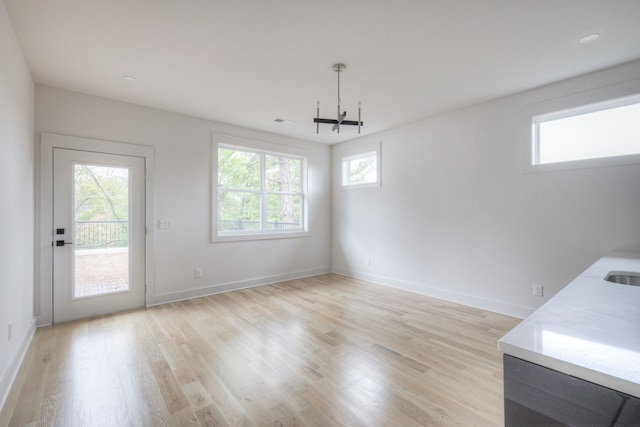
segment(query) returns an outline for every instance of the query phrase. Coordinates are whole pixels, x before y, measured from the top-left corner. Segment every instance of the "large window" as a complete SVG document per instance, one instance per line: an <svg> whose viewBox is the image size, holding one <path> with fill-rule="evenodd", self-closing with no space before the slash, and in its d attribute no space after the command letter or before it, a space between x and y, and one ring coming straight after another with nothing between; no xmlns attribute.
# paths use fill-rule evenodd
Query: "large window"
<svg viewBox="0 0 640 427"><path fill-rule="evenodd" d="M305 216L305 158L288 154L277 153L230 145L217 144L217 194L215 206L216 212L216 220L214 237L235 236L283 237L289 233L297 233L306 231Z"/></svg>
<svg viewBox="0 0 640 427"><path fill-rule="evenodd" d="M537 165L629 156L640 154L640 95L636 95L537 116L532 118L533 138L532 164Z"/></svg>

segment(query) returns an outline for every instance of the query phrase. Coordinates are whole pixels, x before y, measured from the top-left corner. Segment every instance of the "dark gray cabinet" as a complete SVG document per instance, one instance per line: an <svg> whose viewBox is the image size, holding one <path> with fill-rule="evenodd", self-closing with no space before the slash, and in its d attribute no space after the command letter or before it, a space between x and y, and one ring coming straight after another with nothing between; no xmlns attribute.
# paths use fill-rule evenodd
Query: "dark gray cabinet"
<svg viewBox="0 0 640 427"><path fill-rule="evenodd" d="M562 426L586 427L591 426L635 426L640 427L640 399L575 377L570 376L536 364L505 354L503 358L504 372L505 426L543 426L547 427Z"/></svg>

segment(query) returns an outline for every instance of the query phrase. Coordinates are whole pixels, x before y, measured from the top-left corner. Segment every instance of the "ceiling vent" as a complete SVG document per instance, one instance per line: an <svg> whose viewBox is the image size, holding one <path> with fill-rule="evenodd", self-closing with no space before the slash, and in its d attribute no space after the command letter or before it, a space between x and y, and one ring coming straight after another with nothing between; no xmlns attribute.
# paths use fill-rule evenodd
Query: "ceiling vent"
<svg viewBox="0 0 640 427"><path fill-rule="evenodd" d="M282 123L287 124L291 124L289 125L295 124L295 121L290 120L278 117L274 119L274 122L282 124Z"/></svg>

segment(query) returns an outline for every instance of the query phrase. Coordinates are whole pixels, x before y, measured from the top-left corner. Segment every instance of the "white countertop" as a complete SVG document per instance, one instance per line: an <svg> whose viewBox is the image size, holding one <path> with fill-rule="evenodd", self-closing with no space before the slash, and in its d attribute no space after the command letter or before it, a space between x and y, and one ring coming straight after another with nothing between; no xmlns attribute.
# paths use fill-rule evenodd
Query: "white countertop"
<svg viewBox="0 0 640 427"><path fill-rule="evenodd" d="M640 287L607 282L603 278L611 271L640 272L640 252L612 252L599 260L516 327L499 340L499 349L506 354L580 378L640 398Z"/></svg>

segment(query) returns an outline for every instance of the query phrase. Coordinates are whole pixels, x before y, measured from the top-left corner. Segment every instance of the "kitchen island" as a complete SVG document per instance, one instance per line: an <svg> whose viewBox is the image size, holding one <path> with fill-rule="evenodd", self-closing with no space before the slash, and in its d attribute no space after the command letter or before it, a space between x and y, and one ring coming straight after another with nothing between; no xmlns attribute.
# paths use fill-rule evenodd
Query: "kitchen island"
<svg viewBox="0 0 640 427"><path fill-rule="evenodd" d="M505 421L506 426L537 422L542 425L640 425L640 286L612 283L603 279L611 272L640 272L640 252L611 252L599 260L506 335L499 342L499 349L504 353Z"/></svg>

